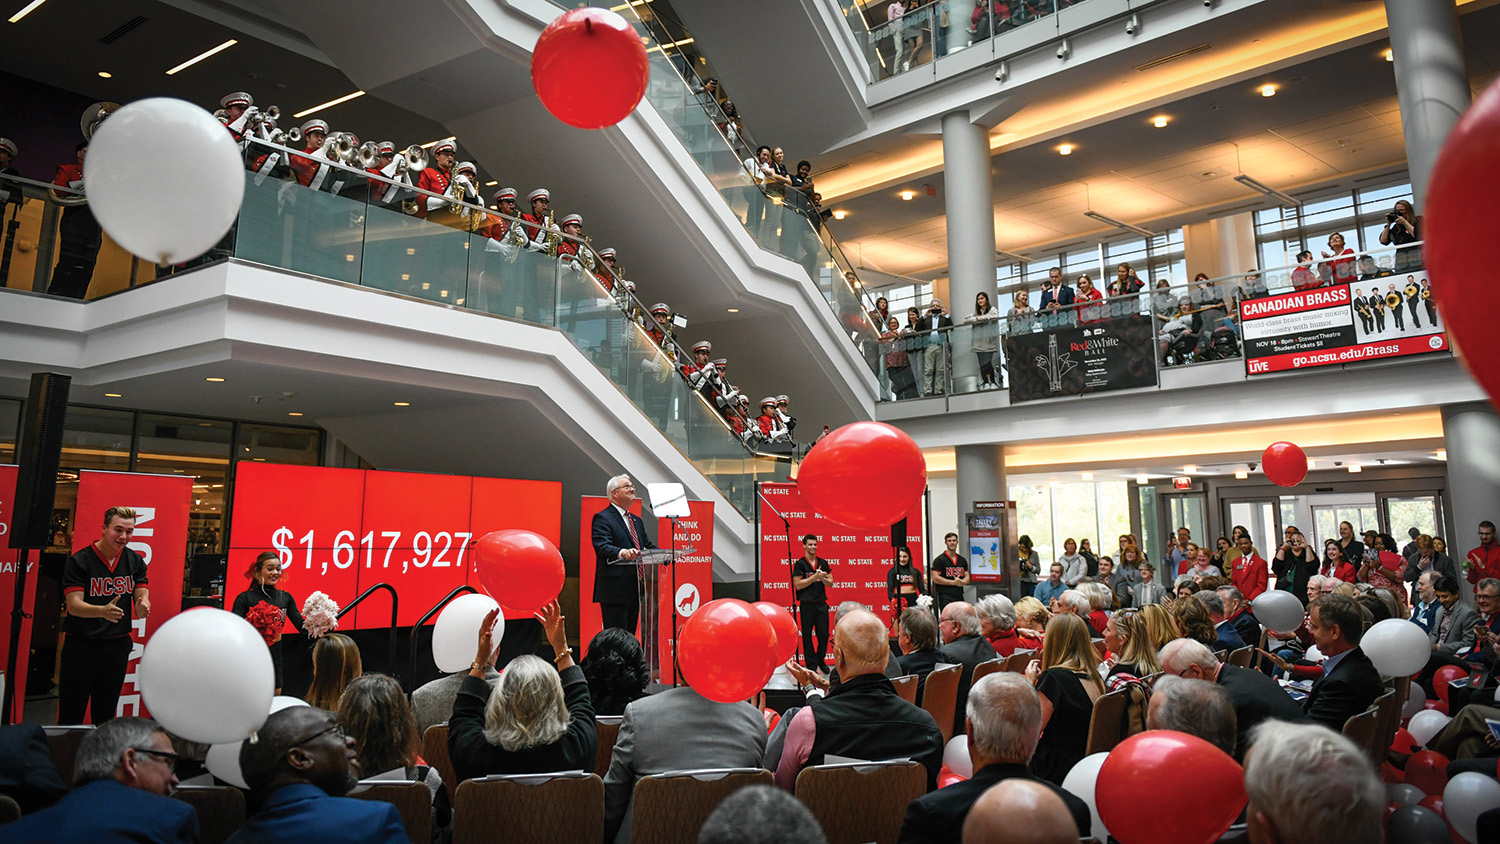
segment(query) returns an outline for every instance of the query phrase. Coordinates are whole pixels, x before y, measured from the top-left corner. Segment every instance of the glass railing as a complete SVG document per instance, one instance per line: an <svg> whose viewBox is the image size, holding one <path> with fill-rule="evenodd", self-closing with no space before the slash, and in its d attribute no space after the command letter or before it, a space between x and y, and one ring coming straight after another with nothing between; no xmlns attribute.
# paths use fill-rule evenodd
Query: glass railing
<svg viewBox="0 0 1500 844"><path fill-rule="evenodd" d="M1018 292L1010 309L981 316L942 314L953 324L933 329L931 321L912 325L907 314L898 314L898 328L883 332L878 342L862 348L879 369L880 401L897 401L1011 388L1012 365L1045 367L1055 363L1046 344L1056 336L1065 347L1108 332L1112 341L1132 345L1135 355L1119 356L1131 370L1114 375L1125 386L1157 385L1156 372L1230 360L1244 362L1246 334L1241 319L1241 302L1281 295L1349 285L1349 297L1311 304L1349 304L1353 315L1280 327L1288 332L1341 331L1359 343L1392 341L1441 333L1440 319L1429 297L1420 243L1248 273L1082 301L1078 297L1075 278L1066 279L1074 303L1057 306L1050 290L1040 291L1047 304ZM1421 350L1445 348L1419 342ZM1265 333L1258 328L1250 337L1257 339ZM1027 394L1019 400L1042 397Z"/></svg>
<svg viewBox="0 0 1500 844"><path fill-rule="evenodd" d="M0 176L0 278L4 288L69 295L73 298L104 295L154 278L155 269L121 249L99 229L80 191L15 176Z"/></svg>
<svg viewBox="0 0 1500 844"><path fill-rule="evenodd" d="M979 0L971 3L958 0L935 0L892 19L890 9L894 4L874 2L863 9L848 0L836 0L857 41L861 45L869 81L877 81L924 67L934 74L933 65L937 59L966 50L982 50L995 55L1004 55L1016 51L1000 43L996 37L1048 18L1060 9L1074 5L1074 0Z"/></svg>

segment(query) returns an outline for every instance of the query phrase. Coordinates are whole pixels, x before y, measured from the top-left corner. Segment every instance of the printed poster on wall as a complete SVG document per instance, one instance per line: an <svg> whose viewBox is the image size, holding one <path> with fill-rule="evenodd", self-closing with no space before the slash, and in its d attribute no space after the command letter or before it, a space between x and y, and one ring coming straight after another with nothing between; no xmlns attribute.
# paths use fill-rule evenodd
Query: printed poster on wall
<svg viewBox="0 0 1500 844"><path fill-rule="evenodd" d="M1432 300L1425 269L1414 272L1242 301L1240 305L1247 373L1251 375L1443 351L1449 348L1442 319Z"/></svg>
<svg viewBox="0 0 1500 844"><path fill-rule="evenodd" d="M29 611L22 620L16 664L5 680L15 688L10 723L20 723L23 719L25 696L25 684L28 670L33 618L29 610L34 606L37 582L37 568L40 552L28 552L9 548L10 531L13 522L14 492L18 475L18 466L7 464L0 466L0 620L0 654L8 654L11 630L10 615L14 608L15 586L21 580L23 555L28 555L24 573L25 589L23 604Z"/></svg>
<svg viewBox="0 0 1500 844"><path fill-rule="evenodd" d="M1009 378L1010 399L1013 403L1115 390L1152 386L1157 383L1154 329L1151 316L1132 314L1080 325L1051 328L1044 331L1008 337L1004 340Z"/></svg>

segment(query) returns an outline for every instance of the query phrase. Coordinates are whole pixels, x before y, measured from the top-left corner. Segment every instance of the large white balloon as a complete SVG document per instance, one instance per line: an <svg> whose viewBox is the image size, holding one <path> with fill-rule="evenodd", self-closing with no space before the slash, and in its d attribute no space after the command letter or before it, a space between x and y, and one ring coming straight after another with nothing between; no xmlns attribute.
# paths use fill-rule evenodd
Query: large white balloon
<svg viewBox="0 0 1500 844"><path fill-rule="evenodd" d="M244 741L211 745L205 759L205 766L216 778L230 783L242 789L250 788L243 777L239 762L239 755ZM291 707L308 706L306 702L298 698L278 695L273 698L269 712L273 714L278 711Z"/></svg>
<svg viewBox="0 0 1500 844"><path fill-rule="evenodd" d="M1074 765L1062 782L1061 787L1085 802L1088 806L1092 817L1092 837L1099 841L1109 840L1109 834L1099 814L1095 794L1095 789L1100 769L1109 755L1106 751L1087 756Z"/></svg>
<svg viewBox="0 0 1500 844"><path fill-rule="evenodd" d="M1378 622L1369 629L1360 640L1360 646L1380 674L1392 677L1408 676L1416 673L1425 667L1432 654L1430 643L1425 632L1416 624L1406 619L1390 618Z"/></svg>
<svg viewBox="0 0 1500 844"><path fill-rule="evenodd" d="M1252 602L1252 612L1258 622L1271 631L1288 632L1296 630L1303 622L1305 614L1305 608L1299 599L1292 593L1277 589L1264 592Z"/></svg>
<svg viewBox="0 0 1500 844"><path fill-rule="evenodd" d="M1449 823L1466 841L1477 844L1477 820L1480 814L1492 809L1500 808L1500 784L1495 779L1476 772L1464 772L1452 778L1443 791L1443 809Z"/></svg>
<svg viewBox="0 0 1500 844"><path fill-rule="evenodd" d="M270 653L262 636L248 621L233 613L211 607L186 611L165 622L146 643L138 671L143 699L153 718L170 732L191 741L210 745L246 739L265 722L274 693L274 672Z"/></svg>
<svg viewBox="0 0 1500 844"><path fill-rule="evenodd" d="M477 651L479 626L486 614L499 606L493 598L482 594L466 594L450 602L440 614L433 630L432 647L434 660L439 670L448 673L459 671L469 667ZM497 616L493 630L493 637L497 644L503 633L504 620L503 615Z"/></svg>
<svg viewBox="0 0 1500 844"><path fill-rule="evenodd" d="M1435 709L1421 711L1413 716L1408 723L1407 729L1417 744L1424 747L1452 720L1449 716Z"/></svg>
<svg viewBox="0 0 1500 844"><path fill-rule="evenodd" d="M972 778L973 772L973 767L968 748L966 735L956 735L947 742L943 754L943 762L953 773L966 779Z"/></svg>
<svg viewBox="0 0 1500 844"><path fill-rule="evenodd" d="M1419 685L1412 683L1409 688L1409 695L1403 706L1401 714L1402 719L1409 719L1425 709L1425 693Z"/></svg>
<svg viewBox="0 0 1500 844"><path fill-rule="evenodd" d="M92 137L84 162L84 182L91 210L104 231L122 247L141 258L161 264L176 264L198 257L222 239L237 216L244 193L244 170L240 150L224 125L199 106L179 99L159 97L130 102L104 120Z"/></svg>

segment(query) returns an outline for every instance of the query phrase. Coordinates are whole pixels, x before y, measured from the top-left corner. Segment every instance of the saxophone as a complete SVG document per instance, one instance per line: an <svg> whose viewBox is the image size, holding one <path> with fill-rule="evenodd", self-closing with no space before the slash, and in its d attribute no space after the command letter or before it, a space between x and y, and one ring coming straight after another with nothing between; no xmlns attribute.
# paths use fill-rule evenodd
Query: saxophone
<svg viewBox="0 0 1500 844"><path fill-rule="evenodd" d="M507 221L508 227L502 242L514 246L518 249L524 249L528 243L523 224L515 221Z"/></svg>
<svg viewBox="0 0 1500 844"><path fill-rule="evenodd" d="M548 215L544 223L544 228L546 252L548 256L555 259L558 255L558 248L562 240L562 233L555 223L555 211L549 210Z"/></svg>
<svg viewBox="0 0 1500 844"><path fill-rule="evenodd" d="M584 243L579 245L579 258L585 270L591 274L595 271L596 261L592 247L591 238L584 236Z"/></svg>

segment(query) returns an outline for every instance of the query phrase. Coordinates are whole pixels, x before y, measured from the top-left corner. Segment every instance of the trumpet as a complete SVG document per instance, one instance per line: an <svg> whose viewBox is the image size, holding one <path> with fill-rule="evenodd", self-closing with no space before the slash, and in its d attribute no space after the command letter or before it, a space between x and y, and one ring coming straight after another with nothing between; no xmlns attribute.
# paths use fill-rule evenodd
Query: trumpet
<svg viewBox="0 0 1500 844"><path fill-rule="evenodd" d="M293 127L288 130L284 131L276 129L271 132L270 141L273 143L284 146L302 141L302 134L300 128Z"/></svg>
<svg viewBox="0 0 1500 844"><path fill-rule="evenodd" d="M379 145L372 141L360 145L355 154L361 167L365 169L372 169L378 166L380 162L380 156Z"/></svg>
<svg viewBox="0 0 1500 844"><path fill-rule="evenodd" d="M80 121L80 128L85 140L91 140L92 136L99 126L107 117L120 108L118 103L105 101L92 104L84 111Z"/></svg>
<svg viewBox="0 0 1500 844"><path fill-rule="evenodd" d="M274 121L279 119L281 115L281 111L277 105L272 105L267 107L263 113L264 117Z"/></svg>

